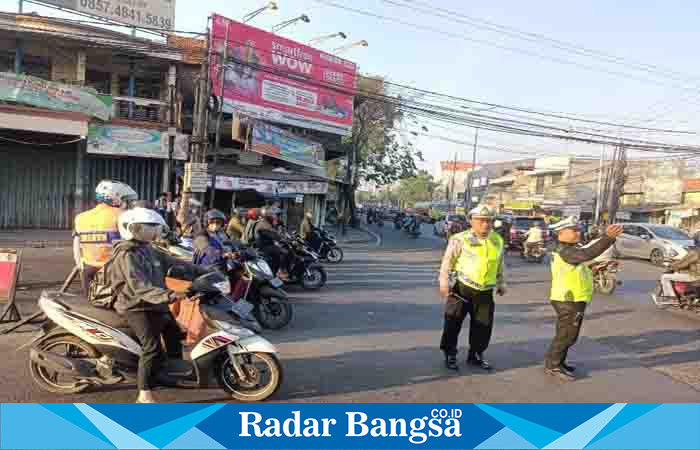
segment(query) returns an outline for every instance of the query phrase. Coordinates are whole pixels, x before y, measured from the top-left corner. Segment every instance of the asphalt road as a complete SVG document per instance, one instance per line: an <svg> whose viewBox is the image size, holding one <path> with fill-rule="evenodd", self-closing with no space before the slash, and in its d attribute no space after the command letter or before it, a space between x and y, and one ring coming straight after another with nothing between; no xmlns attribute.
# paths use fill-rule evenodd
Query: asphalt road
<svg viewBox="0 0 700 450"><path fill-rule="evenodd" d="M285 371L284 383L275 401L355 402L700 402L700 317L681 312L658 311L647 296L658 278L659 270L642 261L622 261L623 286L612 296L596 296L587 313L581 338L570 354L581 378L574 383L563 384L542 374L542 359L553 332L553 311L547 300L550 274L546 265L527 264L514 257L508 258L509 293L497 298L496 321L492 344L485 354L496 369L489 374L465 367L457 374L446 371L438 346L442 323L442 302L437 292L436 276L444 243L427 233L417 239L410 239L388 226L371 228L383 236L383 246L363 245L346 248L346 262L329 268L329 285L319 292L308 293L292 288L295 317L288 329L265 334L278 347ZM135 386L101 389L74 396L59 397L38 390L29 379L27 351L15 352L15 348L31 336L29 331L0 337L0 352L3 356L0 384L0 402L129 402L135 400ZM23 311L31 310L40 289L59 283L68 269L70 255L67 249L28 250L20 298ZM228 401L220 390L186 390L164 389L157 392L162 401ZM461 340L466 343L466 331Z"/></svg>

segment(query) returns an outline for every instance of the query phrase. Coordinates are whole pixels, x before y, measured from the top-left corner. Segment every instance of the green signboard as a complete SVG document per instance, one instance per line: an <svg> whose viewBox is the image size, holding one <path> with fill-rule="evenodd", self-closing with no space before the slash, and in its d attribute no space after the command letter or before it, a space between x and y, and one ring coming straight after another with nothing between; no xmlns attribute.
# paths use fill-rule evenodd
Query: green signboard
<svg viewBox="0 0 700 450"><path fill-rule="evenodd" d="M103 120L109 120L112 114L112 96L98 94L93 89L49 81L39 78L26 75L7 72L0 72L0 101L14 102L53 110L75 112L80 113Z"/></svg>

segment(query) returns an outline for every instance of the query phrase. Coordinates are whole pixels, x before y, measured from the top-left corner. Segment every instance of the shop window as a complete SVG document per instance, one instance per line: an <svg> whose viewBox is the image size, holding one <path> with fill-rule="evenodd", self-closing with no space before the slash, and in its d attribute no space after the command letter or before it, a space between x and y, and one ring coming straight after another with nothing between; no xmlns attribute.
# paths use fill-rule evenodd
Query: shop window
<svg viewBox="0 0 700 450"><path fill-rule="evenodd" d="M153 78L149 77L135 77L135 88L133 97L149 99L160 99L161 80L159 76L154 76ZM120 76L119 85L120 96L129 96L129 76L121 77Z"/></svg>
<svg viewBox="0 0 700 450"><path fill-rule="evenodd" d="M0 52L0 72L14 72L14 53L8 52Z"/></svg>
<svg viewBox="0 0 700 450"><path fill-rule="evenodd" d="M97 92L105 94L111 94L111 77L110 73L93 70L87 70L85 76L86 80L85 82L86 86L95 89Z"/></svg>
<svg viewBox="0 0 700 450"><path fill-rule="evenodd" d="M562 174L553 174L551 177L551 184L554 185L560 184L563 178Z"/></svg>

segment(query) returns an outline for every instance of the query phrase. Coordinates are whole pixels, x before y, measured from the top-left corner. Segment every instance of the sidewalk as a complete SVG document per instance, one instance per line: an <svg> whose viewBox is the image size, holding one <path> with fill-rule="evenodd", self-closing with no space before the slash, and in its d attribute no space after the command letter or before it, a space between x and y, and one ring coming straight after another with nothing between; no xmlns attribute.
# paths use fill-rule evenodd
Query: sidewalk
<svg viewBox="0 0 700 450"><path fill-rule="evenodd" d="M346 235L342 236L340 230L334 226L325 226L324 229L331 234L335 236L339 244L363 244L375 242L377 238L374 234L365 229L365 228L362 224L360 228L346 227Z"/></svg>
<svg viewBox="0 0 700 450"><path fill-rule="evenodd" d="M69 230L28 229L22 229L20 230L0 230L0 248L8 247L9 248L24 248L28 247L39 248L47 248L51 247L56 248L72 246L72 232Z"/></svg>

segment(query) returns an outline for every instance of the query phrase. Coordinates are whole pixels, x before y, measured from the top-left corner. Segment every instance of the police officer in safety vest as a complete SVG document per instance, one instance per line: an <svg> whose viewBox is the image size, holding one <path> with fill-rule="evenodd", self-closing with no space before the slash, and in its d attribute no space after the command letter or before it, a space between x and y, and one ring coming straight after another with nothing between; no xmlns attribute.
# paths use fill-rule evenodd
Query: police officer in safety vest
<svg viewBox="0 0 700 450"><path fill-rule="evenodd" d="M492 332L494 313L494 289L500 296L505 293L503 272L504 256L504 242L501 236L493 230L494 213L488 206L480 205L469 212L471 229L452 236L442 261L439 278L441 295L447 299L444 316L444 327L440 347L445 355L446 368L453 370L458 370L457 355L458 337L466 316L470 315L469 349L467 363L485 370L491 370L491 365L483 358L483 353L488 347Z"/></svg>
<svg viewBox="0 0 700 450"><path fill-rule="evenodd" d="M95 195L98 203L96 207L77 215L74 222L74 256L76 263L81 269L84 290L86 294L91 281L94 275L112 255L112 243L121 239L118 227L118 216L127 208L129 203L137 200L137 193L128 185L116 181L102 180L96 188Z"/></svg>
<svg viewBox="0 0 700 450"><path fill-rule="evenodd" d="M558 234L558 244L551 254L551 271L552 279L550 300L557 315L555 336L545 356L545 372L564 381L575 381L574 368L566 362L568 351L578 338L587 304L591 301L593 292L593 282L591 269L585 263L596 258L608 249L622 232L622 225L609 225L604 236L598 241L587 247L580 247L581 235L577 221L573 216L552 225L552 229Z"/></svg>

